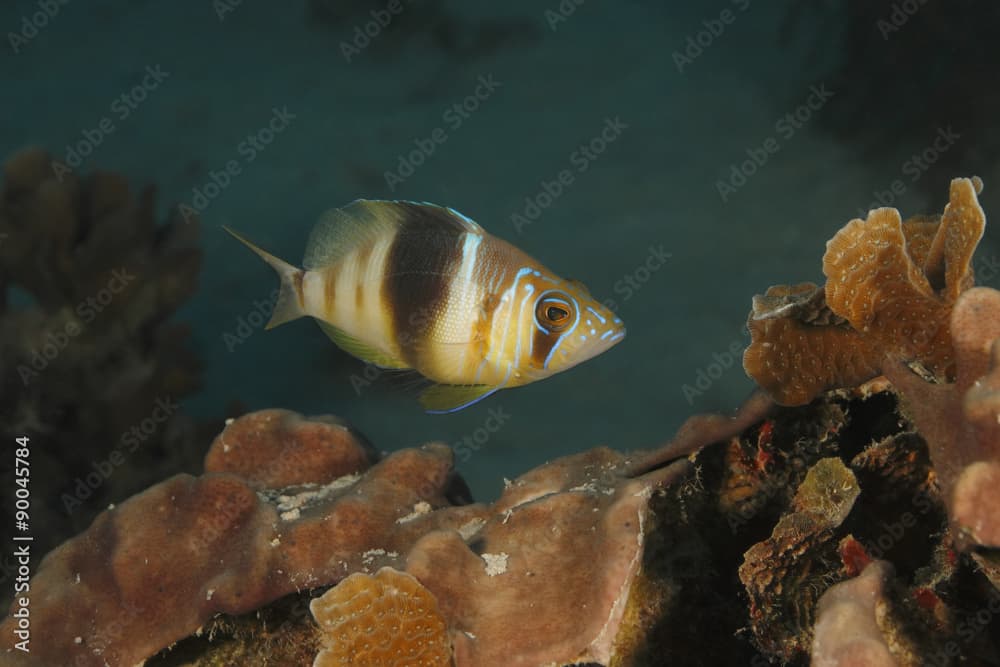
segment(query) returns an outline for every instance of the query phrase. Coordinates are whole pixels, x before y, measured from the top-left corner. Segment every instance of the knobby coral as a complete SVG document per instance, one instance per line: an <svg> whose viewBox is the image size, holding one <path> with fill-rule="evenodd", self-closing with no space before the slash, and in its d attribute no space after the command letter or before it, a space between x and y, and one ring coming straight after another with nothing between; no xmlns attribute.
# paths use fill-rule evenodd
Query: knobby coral
<svg viewBox="0 0 1000 667"><path fill-rule="evenodd" d="M926 440L953 526L962 543L1000 547L1000 393L1000 292L989 288L974 288L961 295L951 315L950 328L953 333L956 379L954 383L942 384L932 383L912 372L902 361L887 365L884 371L902 395L906 411Z"/></svg>
<svg viewBox="0 0 1000 667"><path fill-rule="evenodd" d="M880 630L877 619L879 605L884 605L885 582L892 576L892 566L884 561L874 561L867 566L859 576L832 586L821 597L817 606L818 619L815 628L815 636L812 646L812 667L896 667L897 663Z"/></svg>
<svg viewBox="0 0 1000 667"><path fill-rule="evenodd" d="M237 615L251 612L289 594L334 585L353 573L368 573L386 565L413 576L437 600L458 665L531 665L591 660L606 662L614 655L629 593L643 554L647 505L652 490L674 478L687 467L680 464L635 480L626 477L627 458L604 447L552 462L510 483L501 498L491 505L467 504L467 490L453 471L452 451L441 443L400 450L376 462L374 450L334 418L305 419L286 411L268 409L232 421L213 443L203 476L177 475L99 515L90 529L48 554L31 582L33 623L46 629L47 641L27 656L7 648L10 664L133 665L193 633L218 613ZM317 617L329 628L328 606L316 604ZM13 617L0 624L1 635L12 637ZM316 468L325 467L329 478L317 479Z"/></svg>
<svg viewBox="0 0 1000 667"><path fill-rule="evenodd" d="M953 179L950 189L950 200L942 216L918 216L903 222L897 209L883 208L870 211L866 220L854 219L828 242L822 265L828 282L822 287L811 283L771 287L765 295L755 297L747 325L753 339L743 358L747 373L781 405L804 405L825 390L856 386L880 374L884 361L890 357L921 365L928 374L946 382L955 376L949 316L959 295L973 285L971 258L985 228L985 217L977 198L983 183L976 177Z"/></svg>

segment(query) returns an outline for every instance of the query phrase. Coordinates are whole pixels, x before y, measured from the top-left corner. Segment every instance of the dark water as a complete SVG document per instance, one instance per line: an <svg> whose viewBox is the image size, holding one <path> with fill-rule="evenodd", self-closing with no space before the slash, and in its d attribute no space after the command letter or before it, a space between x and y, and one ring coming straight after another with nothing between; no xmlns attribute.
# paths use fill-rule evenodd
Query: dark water
<svg viewBox="0 0 1000 667"><path fill-rule="evenodd" d="M985 3L848 2L823 10L804 2L541 2L176 2L8 2L1 8L3 93L0 156L36 144L85 174L97 168L122 172L134 186L157 184L159 214L180 203L200 211L203 259L198 292L171 318L194 328L190 346L205 364L200 391L170 397L187 419L220 420L236 401L245 410L274 407L346 417L386 451L437 439L463 448L458 467L480 499L493 498L508 479L546 460L603 443L621 449L647 448L668 437L689 413L733 409L752 388L740 365L750 298L772 284L822 279L820 261L826 239L860 211L889 202L907 214L940 211L952 176L982 175L987 216L996 210L996 49L986 37L997 12ZM315 326L304 320L264 333L260 313L275 284L272 272L220 230L231 225L279 256L297 261L318 214L359 197L425 200L453 207L614 304L629 328L626 340L603 356L538 384L501 393L456 415L424 415L412 389L383 376L362 387L364 367L337 350ZM159 445L140 487L180 470L197 471L204 439L183 452ZM53 504L74 483L73 470L32 480L39 502ZM990 228L980 252L983 282L996 285L996 235ZM102 442L85 442L90 457L106 457ZM120 502L107 488L86 503Z"/></svg>

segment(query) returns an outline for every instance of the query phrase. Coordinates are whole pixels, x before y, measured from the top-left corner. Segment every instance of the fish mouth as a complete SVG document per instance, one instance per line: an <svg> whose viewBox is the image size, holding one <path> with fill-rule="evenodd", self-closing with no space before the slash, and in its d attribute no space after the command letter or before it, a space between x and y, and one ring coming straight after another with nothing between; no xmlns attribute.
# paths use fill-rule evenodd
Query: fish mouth
<svg viewBox="0 0 1000 667"><path fill-rule="evenodd" d="M622 327L618 329L609 329L601 335L600 339L605 345L610 346L622 340L626 334L626 329Z"/></svg>

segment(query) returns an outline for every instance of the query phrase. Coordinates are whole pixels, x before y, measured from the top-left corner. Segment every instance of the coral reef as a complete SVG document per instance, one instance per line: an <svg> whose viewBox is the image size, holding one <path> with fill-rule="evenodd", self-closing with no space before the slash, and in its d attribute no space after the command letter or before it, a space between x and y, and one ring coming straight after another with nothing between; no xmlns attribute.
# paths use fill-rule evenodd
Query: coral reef
<svg viewBox="0 0 1000 667"><path fill-rule="evenodd" d="M932 462L961 545L1000 546L1000 496L996 492L1000 478L1000 401L996 399L998 379L992 374L990 349L1000 337L1000 292L982 288L973 289L972 256L985 228L985 216L976 198L983 184L976 178L952 180L949 203L940 218L920 217L903 222L896 210L887 208L871 211L866 221L853 220L829 241L822 265L828 280L824 288L809 284L772 287L764 297L755 297L749 324L753 341L743 357L746 371L781 404L801 404L834 387L853 386L883 372L903 396L906 411L929 444Z"/></svg>
<svg viewBox="0 0 1000 667"><path fill-rule="evenodd" d="M781 664L1000 664L1000 564L996 500L1000 411L1000 291L972 287L968 265L984 222L974 179L955 179L944 216L906 221L885 208L850 224L828 245L826 286L783 286L756 300L751 365L762 374L761 388L734 416L696 415L661 449L626 456L604 446L552 461L509 482L495 503L475 503L454 468L452 450L437 442L383 456L343 420L268 409L231 420L211 443L201 476L177 475L100 514L89 529L50 552L31 581L32 624L47 636L28 656L3 645L9 665L145 665L149 667L371 663L473 667L554 665ZM15 618L0 622L0 636L11 637Z"/></svg>
<svg viewBox="0 0 1000 667"><path fill-rule="evenodd" d="M471 503L447 447L435 443L381 457L350 427L333 417L308 418L283 410L264 410L234 420L214 439L202 477L176 476L100 515L89 530L50 553L31 582L33 627L46 629L46 641L29 656L4 653L9 664L147 665L151 667L300 664L339 659L329 633L377 641L383 632L401 640L413 637L377 614L413 593L439 612L434 642L457 667L586 664L620 667L685 662L692 664L804 664L831 617L819 600L832 585L858 577L873 560L891 562L896 573L882 577L886 601L878 615L879 630L899 664L921 664L916 655L938 664L1000 660L992 639L1000 626L1000 593L991 586L987 567L955 549L924 441L897 412L895 396L883 384L865 392L832 392L807 407L776 407L762 400L742 417L767 409L766 418L666 469L648 469L655 453L626 456L602 447L553 461L508 483L500 499L488 505ZM702 419L713 438L729 432L740 418ZM846 605L872 582L867 577L838 597ZM684 428L673 443L683 450L696 439ZM4 637L13 625L10 617L0 625ZM705 628L714 628L714 641L705 642Z"/></svg>
<svg viewBox="0 0 1000 667"><path fill-rule="evenodd" d="M827 285L778 286L755 298L748 324L753 340L744 357L745 370L781 405L804 405L829 389L869 385L839 392L843 396L873 397L872 391L894 391L899 397L900 422L867 431L868 443L849 460L863 492L861 506L847 516L841 530L847 530L834 558L830 550L832 534L824 534L822 547L795 540L807 531L780 530L798 514L784 514L769 540L749 549L741 574L751 599L751 627L762 650L785 661L797 659L811 642L814 664L948 664L955 657L996 660L996 647L982 644L980 632L995 622L1000 578L995 548L1000 547L1000 443L997 365L1000 360L1000 291L973 287L972 257L986 225L977 197L983 183L974 178L952 180L949 203L941 217L922 216L903 221L895 209L872 210L865 221L853 220L830 240L822 262ZM817 607L807 594L789 592L790 584L807 580L826 582L809 588L820 591L837 578L857 577L830 589ZM742 496L732 507L748 506L745 496L759 495L759 480L768 476L752 466L737 488ZM895 518L880 525L859 518L871 511L886 512ZM814 613L819 613L814 636L807 630ZM818 563L841 561L840 568L817 567ZM959 619L974 612L979 616L975 624ZM766 609L771 617L754 615L754 609ZM970 598L979 600L972 610L965 606ZM746 455L732 460L745 466Z"/></svg>
<svg viewBox="0 0 1000 667"><path fill-rule="evenodd" d="M975 196L983 189L981 180L974 178L952 180L949 202L940 220L921 216L903 222L897 210L886 207L869 212L867 220L854 219L828 242L822 265L828 282L822 288L810 283L771 287L763 297L755 296L748 324L752 340L744 356L745 371L781 405L801 405L830 389L856 386L880 374L881 367L887 356L921 364L927 373L944 381L954 378L954 366L949 318L958 295L972 285L971 258L985 228L985 216Z"/></svg>
<svg viewBox="0 0 1000 667"><path fill-rule="evenodd" d="M648 501L652 490L674 479L686 466L676 465L635 480L625 477L626 458L605 448L554 461L512 482L494 505L464 504L468 492L452 470L452 450L439 444L398 451L373 464L373 449L334 418L303 419L285 411L269 410L236 419L216 438L206 458L212 468L200 477L178 474L98 516L91 528L46 556L32 582L32 622L49 629L47 641L29 656L7 656L18 664L132 665L194 633L219 613L239 617L297 592L336 584L352 573L367 573L385 565L411 574L433 594L447 622L458 663L528 665L579 660L608 660L614 653L630 587L641 562ZM341 477L277 487L264 486L266 481L316 480L316 461L336 461L326 469ZM525 633L520 621L527 600L545 633ZM13 618L0 626L9 637ZM509 655L515 641L520 652Z"/></svg>
<svg viewBox="0 0 1000 667"><path fill-rule="evenodd" d="M183 415L177 403L200 384L200 363L189 347L189 328L167 321L196 288L201 258L196 220L187 225L175 212L158 225L154 189L149 186L134 197L122 175L99 171L81 177L39 149L29 148L14 155L3 165L4 182L0 196L0 365L7 370L0 385L0 432L9 441L17 435L34 434L44 445L32 449L33 476L59 482L61 489L33 498L32 519L47 529L36 536L35 546L43 552L85 526L107 501L125 498L163 476L159 461L201 457L194 449L197 426Z"/></svg>

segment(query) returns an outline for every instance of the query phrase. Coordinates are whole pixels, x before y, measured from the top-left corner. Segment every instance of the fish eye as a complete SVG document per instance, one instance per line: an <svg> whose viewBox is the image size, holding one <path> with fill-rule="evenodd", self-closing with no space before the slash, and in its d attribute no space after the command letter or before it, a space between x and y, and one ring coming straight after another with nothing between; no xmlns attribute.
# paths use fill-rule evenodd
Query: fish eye
<svg viewBox="0 0 1000 667"><path fill-rule="evenodd" d="M573 308L567 300L554 296L548 296L539 300L536 306L536 316L540 324L547 329L554 332L558 332L564 329L570 324L573 314Z"/></svg>

